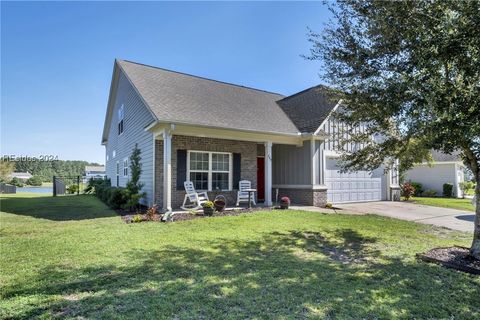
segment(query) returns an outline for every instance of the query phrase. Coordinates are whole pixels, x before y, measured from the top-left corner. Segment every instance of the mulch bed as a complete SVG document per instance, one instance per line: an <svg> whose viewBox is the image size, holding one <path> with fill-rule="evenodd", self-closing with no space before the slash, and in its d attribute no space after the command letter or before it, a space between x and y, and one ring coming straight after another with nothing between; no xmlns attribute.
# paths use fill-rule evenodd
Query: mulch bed
<svg viewBox="0 0 480 320"><path fill-rule="evenodd" d="M464 247L458 246L451 247L435 248L429 251L416 255L424 261L436 263L442 265L446 267L473 274L480 275L480 261L473 258L470 254L469 249Z"/></svg>
<svg viewBox="0 0 480 320"><path fill-rule="evenodd" d="M250 213L254 213L260 211L268 211L272 209L270 208L264 207L266 208L250 208L252 209L245 208L241 208L233 210L227 210L220 212L216 212L211 216L206 216L201 212L196 212L195 214L189 213L175 213L173 216L173 221L183 221L196 219L201 218L206 218L226 216L237 216L243 214Z"/></svg>
<svg viewBox="0 0 480 320"><path fill-rule="evenodd" d="M264 207L260 207L258 208L252 208L250 209L246 208L242 208L231 210L227 210L220 212L216 212L211 216L205 216L202 211L194 212L196 213L185 212L179 213L175 213L171 222L191 220L195 219L204 218L218 217L225 216L237 216L242 214L258 212L259 211L268 211L272 208ZM128 211L122 210L116 210L119 215L120 215L122 220L126 223L134 223L132 221L137 214ZM140 211L139 214L142 218L141 222L156 221L162 221L163 214L155 214L152 220L149 219L145 213L145 211Z"/></svg>
<svg viewBox="0 0 480 320"><path fill-rule="evenodd" d="M146 214L139 213L141 214L139 214L142 219L141 223L142 222L155 221L161 221L161 218L164 216L161 214L154 214L151 220ZM133 221L132 221L137 214L121 214L121 219L126 223L133 223Z"/></svg>

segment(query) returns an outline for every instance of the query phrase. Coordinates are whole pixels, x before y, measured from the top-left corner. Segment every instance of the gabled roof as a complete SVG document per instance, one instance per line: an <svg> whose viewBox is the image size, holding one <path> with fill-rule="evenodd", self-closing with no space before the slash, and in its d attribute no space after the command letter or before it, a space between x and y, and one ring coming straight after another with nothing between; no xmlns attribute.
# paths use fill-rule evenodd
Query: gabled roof
<svg viewBox="0 0 480 320"><path fill-rule="evenodd" d="M305 90L278 101L278 103L300 131L303 133L314 133L318 128L329 115L334 108L338 101L332 101L330 97L326 94L328 89L324 86L320 85Z"/></svg>
<svg viewBox="0 0 480 320"><path fill-rule="evenodd" d="M117 60L116 63L125 74L150 109L152 113L158 120L177 123L207 126L223 127L232 129L285 134L299 134L298 129L276 102L285 97L279 94L208 79L168 70L123 60Z"/></svg>

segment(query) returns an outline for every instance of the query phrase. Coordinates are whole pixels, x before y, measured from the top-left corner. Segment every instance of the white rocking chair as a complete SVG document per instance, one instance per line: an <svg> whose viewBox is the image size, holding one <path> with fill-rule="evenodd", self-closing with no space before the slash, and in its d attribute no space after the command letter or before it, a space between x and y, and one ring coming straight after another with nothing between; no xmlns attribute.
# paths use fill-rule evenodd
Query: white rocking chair
<svg viewBox="0 0 480 320"><path fill-rule="evenodd" d="M242 180L240 181L239 182L239 190L237 194L237 201L236 206L239 206L240 202L249 202L249 192L243 190L250 189L251 189L251 182L247 180ZM252 197L251 202L252 200L253 205L256 205L255 200L255 193L251 192Z"/></svg>
<svg viewBox="0 0 480 320"><path fill-rule="evenodd" d="M197 210L203 207L200 205L205 202L209 201L207 192L196 192L195 188L194 187L193 182L189 181L185 181L184 184L185 189L186 193L181 209L188 211L189 210ZM189 202L188 206L187 204L187 198Z"/></svg>

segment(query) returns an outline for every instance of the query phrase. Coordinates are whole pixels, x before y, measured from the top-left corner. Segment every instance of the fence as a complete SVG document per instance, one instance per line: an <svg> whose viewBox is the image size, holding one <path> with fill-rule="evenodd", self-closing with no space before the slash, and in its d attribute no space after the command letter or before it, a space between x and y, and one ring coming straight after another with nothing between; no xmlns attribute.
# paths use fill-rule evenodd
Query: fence
<svg viewBox="0 0 480 320"><path fill-rule="evenodd" d="M80 182L81 176L53 176L53 196L66 195L79 195L84 188L84 184Z"/></svg>
<svg viewBox="0 0 480 320"><path fill-rule="evenodd" d="M8 185L4 183L0 183L0 193L3 194L16 194L16 186L12 185Z"/></svg>

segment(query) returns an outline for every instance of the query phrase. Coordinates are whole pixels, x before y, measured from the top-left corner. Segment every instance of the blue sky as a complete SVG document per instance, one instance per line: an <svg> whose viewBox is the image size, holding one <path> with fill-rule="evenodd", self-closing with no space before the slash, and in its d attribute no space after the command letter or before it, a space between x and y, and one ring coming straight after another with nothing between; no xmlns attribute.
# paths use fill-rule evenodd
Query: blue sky
<svg viewBox="0 0 480 320"><path fill-rule="evenodd" d="M94 161L104 164L104 149L100 143L114 59L121 58L210 78L244 85L288 95L320 83L319 75L321 71L319 63L305 60L300 54L308 54L307 26L319 32L328 20L329 14L325 6L318 2L291 3L279 2L244 3L216 2L175 3L155 2L130 3L124 2L1 2L1 154L21 156L57 155L61 159Z"/></svg>

